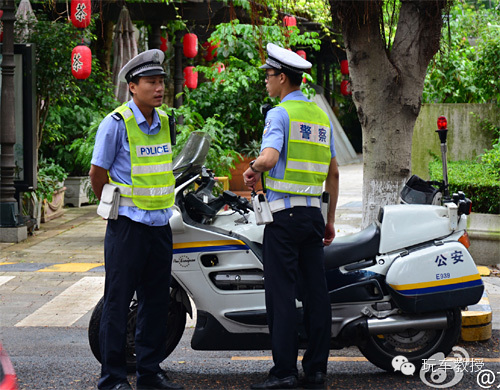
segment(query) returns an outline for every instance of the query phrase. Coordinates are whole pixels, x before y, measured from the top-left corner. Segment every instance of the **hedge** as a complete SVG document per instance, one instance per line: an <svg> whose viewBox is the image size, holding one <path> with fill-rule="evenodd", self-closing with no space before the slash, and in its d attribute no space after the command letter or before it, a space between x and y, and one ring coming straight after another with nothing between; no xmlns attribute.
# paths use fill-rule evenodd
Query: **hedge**
<svg viewBox="0 0 500 390"><path fill-rule="evenodd" d="M472 199L472 211L479 213L500 214L500 173L495 173L486 165L479 162L467 161L453 161L448 163L448 176L450 195L459 191L463 191L468 199ZM434 161L429 164L429 171L431 180L442 180L442 166L440 161Z"/></svg>

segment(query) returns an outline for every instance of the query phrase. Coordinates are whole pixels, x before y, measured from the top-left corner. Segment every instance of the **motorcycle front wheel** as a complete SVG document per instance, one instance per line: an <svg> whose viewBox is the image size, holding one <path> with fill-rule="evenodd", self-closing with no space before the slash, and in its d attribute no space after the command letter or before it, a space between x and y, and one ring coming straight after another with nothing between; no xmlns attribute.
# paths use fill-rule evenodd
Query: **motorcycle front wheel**
<svg viewBox="0 0 500 390"><path fill-rule="evenodd" d="M418 372L423 363L423 359L427 359L437 352L442 352L447 356L459 339L461 331L461 310L457 308L452 310L448 313L450 320L450 326L445 329L431 329L421 330L409 329L404 332L387 334L371 335L365 344L358 347L362 354L372 363L380 368L390 372L394 372L394 368L392 364L393 358L401 355L407 358L409 362L413 363Z"/></svg>
<svg viewBox="0 0 500 390"><path fill-rule="evenodd" d="M172 289L171 293L167 323L168 334L165 342L166 344L167 356L171 354L179 342L185 329L187 311L182 303L175 300L175 293ZM132 373L136 372L135 338L137 315L137 302L134 298L130 304L128 316L127 329L126 354L127 372ZM103 308L104 298L101 298L94 309L89 324L88 337L91 350L96 359L101 363L101 358L99 333L101 318Z"/></svg>

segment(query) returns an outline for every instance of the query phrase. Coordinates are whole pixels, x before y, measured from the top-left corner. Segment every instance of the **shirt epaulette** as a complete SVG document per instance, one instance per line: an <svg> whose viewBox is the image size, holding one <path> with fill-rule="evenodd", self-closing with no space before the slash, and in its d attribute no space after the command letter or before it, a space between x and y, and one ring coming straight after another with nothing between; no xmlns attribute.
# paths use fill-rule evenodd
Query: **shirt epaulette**
<svg viewBox="0 0 500 390"><path fill-rule="evenodd" d="M122 115L116 112L111 115L115 120L119 121L123 119Z"/></svg>

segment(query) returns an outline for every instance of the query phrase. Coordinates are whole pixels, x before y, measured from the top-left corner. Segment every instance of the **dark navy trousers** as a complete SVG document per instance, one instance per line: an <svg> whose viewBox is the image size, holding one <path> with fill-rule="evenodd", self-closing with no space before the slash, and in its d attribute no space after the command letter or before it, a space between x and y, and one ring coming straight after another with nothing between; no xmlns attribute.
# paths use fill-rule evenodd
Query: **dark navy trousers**
<svg viewBox="0 0 500 390"><path fill-rule="evenodd" d="M167 320L172 258L172 234L170 225L153 227L133 221L127 217L119 216L118 220L108 220L104 246L105 256L105 282L104 303L100 331L100 348L102 360L101 378L98 385L100 389L110 388L126 379L126 345L127 317L130 303L135 291L137 292L138 308L135 341L138 377L159 372L161 363L166 357Z"/></svg>
<svg viewBox="0 0 500 390"><path fill-rule="evenodd" d="M326 373L331 334L331 314L324 265L323 239L325 230L325 224L319 208L309 207L296 207L273 213L274 222L265 227L263 247L266 305L269 328L271 335L274 366L269 373L279 378L298 374L297 366L298 346L298 318L295 301L300 282L304 312L304 324L308 339L308 345L302 361L303 370L307 375L319 372Z"/></svg>

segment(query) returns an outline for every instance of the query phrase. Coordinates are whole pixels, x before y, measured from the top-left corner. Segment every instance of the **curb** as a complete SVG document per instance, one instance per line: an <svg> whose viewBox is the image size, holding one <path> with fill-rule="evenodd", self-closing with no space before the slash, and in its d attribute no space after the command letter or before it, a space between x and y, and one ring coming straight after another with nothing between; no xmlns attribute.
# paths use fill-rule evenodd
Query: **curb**
<svg viewBox="0 0 500 390"><path fill-rule="evenodd" d="M469 306L464 310L462 312L462 322L461 339L464 341L486 341L490 339L492 335L492 311L486 291L484 291L481 299L477 304ZM481 277L486 277L490 276L491 272L489 268L485 266L476 266Z"/></svg>
<svg viewBox="0 0 500 390"><path fill-rule="evenodd" d="M476 304L467 307L467 309L462 311L462 324L461 339L465 341L486 341L490 339L492 335L492 310L486 293L485 291L480 301Z"/></svg>

